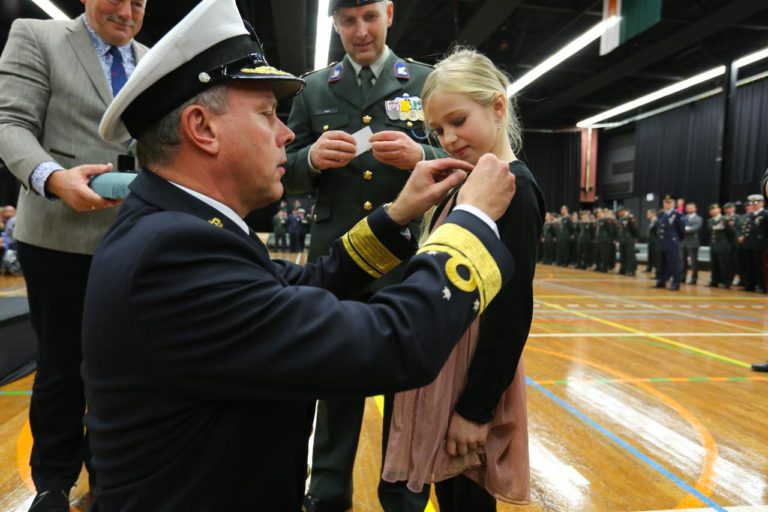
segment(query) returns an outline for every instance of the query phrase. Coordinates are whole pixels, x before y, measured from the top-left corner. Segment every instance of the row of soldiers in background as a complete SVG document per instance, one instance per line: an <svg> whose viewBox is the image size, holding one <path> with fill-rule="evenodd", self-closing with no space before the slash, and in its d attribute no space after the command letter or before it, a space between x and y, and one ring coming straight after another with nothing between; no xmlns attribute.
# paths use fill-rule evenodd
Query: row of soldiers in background
<svg viewBox="0 0 768 512"><path fill-rule="evenodd" d="M631 276L636 275L637 265L635 250L635 242L639 234L638 226L633 215L621 206L615 211L605 208L598 208L593 212L585 211L569 213L567 206L562 206L559 215L548 211L546 215L542 238L541 256L540 261L545 264L554 264L560 266L573 266L580 269L593 269L599 272L607 272L616 266L616 244L619 249L620 274Z"/></svg>
<svg viewBox="0 0 768 512"><path fill-rule="evenodd" d="M283 199L277 212L272 219L272 224L274 239L274 244L272 248L277 251L285 251L293 253L299 253L305 251L305 239L309 229L309 223L305 208L299 200L295 200L290 213L287 202ZM285 243L287 235L289 243Z"/></svg>
<svg viewBox="0 0 768 512"><path fill-rule="evenodd" d="M711 277L708 286L730 288L736 276L740 278L736 286L741 286L746 291L765 293L767 285L766 266L768 266L768 213L764 208L764 197L755 193L747 198L744 213L737 213L735 203L713 204L708 207L709 218L706 222L698 215L695 203L687 203L684 214L677 213L673 219L661 211L648 210L646 214L649 224L645 234L648 241L648 257L646 272L659 271L661 254L672 256L670 268L666 270L674 291L690 272L689 284L698 284L698 251L703 237L710 248ZM634 276L637 269L635 242L640 233L635 217L622 206L615 211L605 208L569 214L568 207L562 206L559 216L548 212L543 232L541 258L542 263L608 272L616 266L618 245L619 274ZM662 230L657 216L663 215ZM659 287L664 287L667 279L662 279Z"/></svg>

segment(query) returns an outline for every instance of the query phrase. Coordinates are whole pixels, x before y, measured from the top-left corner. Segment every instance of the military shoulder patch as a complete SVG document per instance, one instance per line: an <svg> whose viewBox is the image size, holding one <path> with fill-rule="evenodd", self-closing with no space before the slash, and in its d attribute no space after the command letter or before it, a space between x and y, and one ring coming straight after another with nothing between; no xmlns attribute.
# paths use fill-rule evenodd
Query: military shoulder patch
<svg viewBox="0 0 768 512"><path fill-rule="evenodd" d="M332 68L328 78L328 83L334 83L339 81L343 77L344 69L343 63L340 62Z"/></svg>
<svg viewBox="0 0 768 512"><path fill-rule="evenodd" d="M402 60L397 60L394 65L394 74L396 78L402 80L406 80L410 79L410 71L408 65Z"/></svg>

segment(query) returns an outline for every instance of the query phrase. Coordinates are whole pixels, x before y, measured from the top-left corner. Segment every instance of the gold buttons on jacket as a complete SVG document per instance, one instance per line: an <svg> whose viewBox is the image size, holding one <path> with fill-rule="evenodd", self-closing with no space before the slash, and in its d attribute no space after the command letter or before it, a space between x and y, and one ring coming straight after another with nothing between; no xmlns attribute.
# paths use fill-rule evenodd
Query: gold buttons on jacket
<svg viewBox="0 0 768 512"><path fill-rule="evenodd" d="M368 125L372 122L372 117L368 115L366 115L362 117L362 120L363 124Z"/></svg>
<svg viewBox="0 0 768 512"><path fill-rule="evenodd" d="M366 211L370 211L373 207L372 203L370 201L366 201L363 205L363 209Z"/></svg>
<svg viewBox="0 0 768 512"><path fill-rule="evenodd" d="M373 174L370 170L366 170L365 172L364 170L363 176L364 180L369 181L371 181L373 178Z"/></svg>
<svg viewBox="0 0 768 512"><path fill-rule="evenodd" d="M322 129L324 132L329 130L329 124L328 126L327 124L323 126Z"/></svg>
<svg viewBox="0 0 768 512"><path fill-rule="evenodd" d="M413 122L409 121L406 124L406 125L408 128L412 128L413 126Z"/></svg>

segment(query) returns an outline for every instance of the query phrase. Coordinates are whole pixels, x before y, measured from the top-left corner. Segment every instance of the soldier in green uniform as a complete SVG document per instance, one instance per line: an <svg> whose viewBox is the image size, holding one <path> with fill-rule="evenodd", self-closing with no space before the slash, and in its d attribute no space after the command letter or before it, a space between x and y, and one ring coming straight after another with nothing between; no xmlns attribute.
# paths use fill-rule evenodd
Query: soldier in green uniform
<svg viewBox="0 0 768 512"><path fill-rule="evenodd" d="M388 27L392 25L394 6L389 0L330 0L329 11L346 53L341 62L307 75L305 92L294 101L288 124L295 133L295 141L287 148L288 156L284 185L289 192L299 193L315 190L317 200L312 220L309 260L314 261L329 250L330 244L380 205L394 200L409 176L409 172L420 160L447 156L443 151L429 144L423 123L423 112L419 94L431 66L401 59L385 45ZM327 511L346 510L352 503L352 472L364 407L364 397L319 401L310 487L305 504L307 510ZM369 127L374 135L359 142L371 141L372 149L361 154L352 134ZM400 280L400 272L394 271L376 282L359 300L364 300L377 289Z"/></svg>
<svg viewBox="0 0 768 512"><path fill-rule="evenodd" d="M571 241L575 240L575 228L569 214L568 206L563 205L560 210L560 215L559 224L557 228L556 257L556 264L559 266L568 266L570 259Z"/></svg>
<svg viewBox="0 0 768 512"><path fill-rule="evenodd" d="M611 259L611 250L612 246L611 242L614 237L614 225L612 221L608 216L605 209L598 209L597 215L596 228L594 238L596 249L596 270L599 272L608 272L609 268L612 268Z"/></svg>
<svg viewBox="0 0 768 512"><path fill-rule="evenodd" d="M722 284L726 289L731 287L734 269L733 261L736 233L734 226L735 222L722 215L720 206L716 203L709 206L709 213L710 217L707 224L709 236L711 269L710 287L717 287Z"/></svg>
<svg viewBox="0 0 768 512"><path fill-rule="evenodd" d="M588 269L592 264L592 250L594 231L594 223L588 211L582 211L577 228L578 235L577 244L577 268L582 269Z"/></svg>
<svg viewBox="0 0 768 512"><path fill-rule="evenodd" d="M623 207L619 207L617 211L616 236L619 245L620 261L619 274L630 276L635 276L637 266L637 262L635 252L635 241L638 234L638 230L634 216Z"/></svg>
<svg viewBox="0 0 768 512"><path fill-rule="evenodd" d="M553 264L555 260L556 229L555 226L555 215L550 212L546 212L545 221L542 232L543 244L543 248L542 263L547 264Z"/></svg>
<svg viewBox="0 0 768 512"><path fill-rule="evenodd" d="M733 271L732 282L739 274L738 246L739 248L738 240L741 230L741 216L736 211L736 204L733 202L728 202L723 205L723 215L733 230L734 236L732 243L732 256L731 256ZM740 283L736 283L735 286L740 286Z"/></svg>

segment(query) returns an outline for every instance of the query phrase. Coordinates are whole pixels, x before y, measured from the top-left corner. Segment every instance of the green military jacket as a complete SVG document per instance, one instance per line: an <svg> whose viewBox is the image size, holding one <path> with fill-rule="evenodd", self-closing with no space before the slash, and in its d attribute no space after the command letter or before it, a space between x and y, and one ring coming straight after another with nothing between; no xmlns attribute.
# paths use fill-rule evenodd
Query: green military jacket
<svg viewBox="0 0 768 512"><path fill-rule="evenodd" d="M735 243L736 231L734 226L735 222L724 215L721 215L716 218L712 218L708 219L707 224L710 237L710 249L712 253L727 253L733 250Z"/></svg>
<svg viewBox="0 0 768 512"><path fill-rule="evenodd" d="M401 116L391 110L388 116L387 105L392 108L394 100L410 100L411 106L420 108L421 89L432 67L425 64L402 60L390 50L390 54L366 101L363 96L348 55L339 63L306 75L306 87L303 93L295 98L288 123L296 138L287 149L288 159L283 182L288 192L295 193L315 192L317 200L312 221L309 258L312 262L319 256L326 253L332 242L338 238L379 205L393 201L409 177L410 172L377 162L370 150L358 156L345 167L325 170L319 173L309 168L308 155L311 146L326 130L341 130L352 134L368 125L374 133L387 130L402 131L422 145L426 159L440 158L448 156L438 145L427 140L422 114L408 112Z"/></svg>
<svg viewBox="0 0 768 512"><path fill-rule="evenodd" d="M633 215L627 215L616 220L616 238L619 243L629 243L634 242L638 234L638 229Z"/></svg>
<svg viewBox="0 0 768 512"><path fill-rule="evenodd" d="M596 226L595 235L593 240L595 243L608 242L614 239L615 233L615 228L614 223L611 219L605 218L601 218L596 221Z"/></svg>

